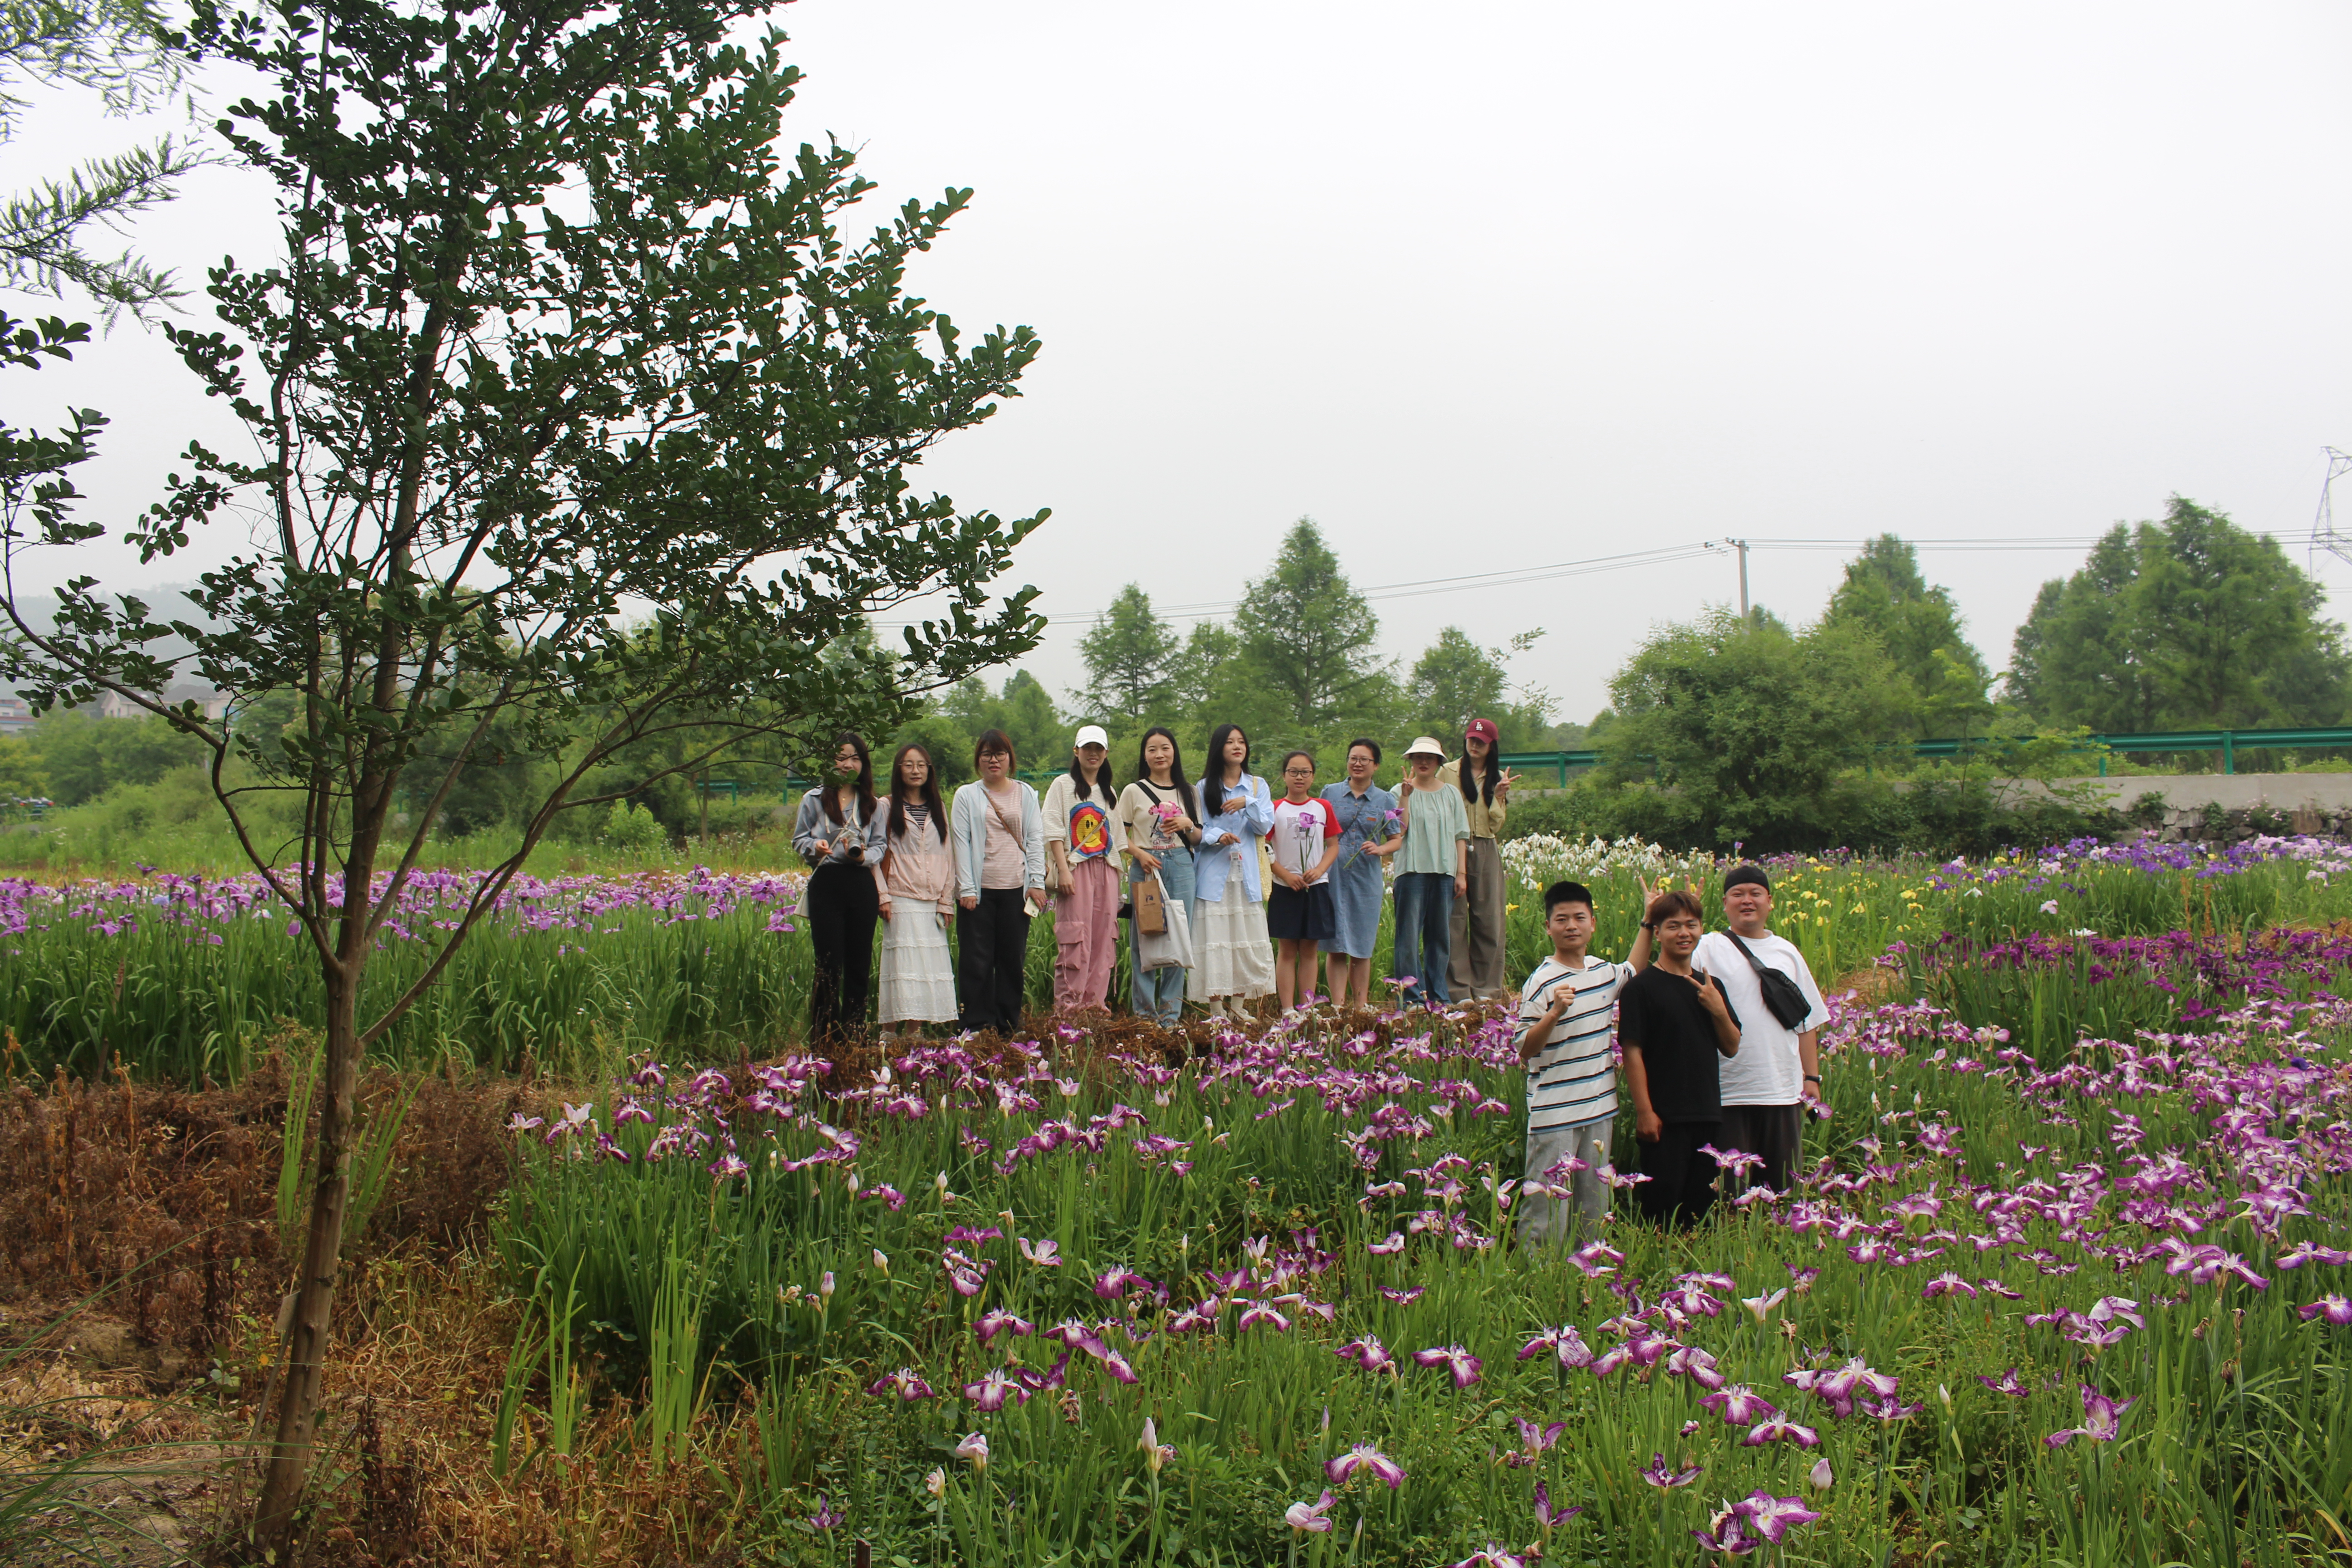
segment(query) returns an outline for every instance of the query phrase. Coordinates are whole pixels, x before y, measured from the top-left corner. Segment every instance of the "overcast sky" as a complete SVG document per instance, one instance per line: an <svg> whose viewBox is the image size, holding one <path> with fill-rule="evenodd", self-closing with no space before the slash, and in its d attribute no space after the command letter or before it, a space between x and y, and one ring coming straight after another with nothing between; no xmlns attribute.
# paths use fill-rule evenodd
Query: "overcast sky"
<svg viewBox="0 0 2352 1568"><path fill-rule="evenodd" d="M976 205L914 279L971 334L997 321L1034 325L1045 345L1021 401L938 454L929 479L970 508L1055 513L1019 558L1055 626L1028 664L1059 693L1077 682L1083 618L1136 577L1161 605L1227 606L1300 514L1320 521L1360 586L1389 586L1744 536L1756 540L2080 540L2185 494L2305 550L2330 444L2352 447L2352 310L2347 308L2352 10L2340 5L1194 5L806 0L780 13L807 78L794 132L861 145L877 223L897 200L970 184ZM1494 642L1540 626L1549 633L1517 668L1580 721L1604 703L1606 679L1648 627L1735 595L1731 557L1381 600L1383 651L1406 662L1448 623ZM47 424L64 402L113 415L107 458L82 479L110 521L144 504L187 437L234 438L158 341L127 324L67 367L0 378L0 417ZM137 232L143 247L190 274L225 252L257 260L275 242L268 195L250 174L212 171ZM2080 551L1927 551L1996 668L2040 581L2078 564ZM10 187L134 133L73 106L45 105L0 163ZM1757 550L1753 596L1793 622L1817 616L1849 550ZM86 566L127 587L169 578L103 548L43 563L46 581ZM2352 565L2319 558L2338 619L2352 612Z"/></svg>

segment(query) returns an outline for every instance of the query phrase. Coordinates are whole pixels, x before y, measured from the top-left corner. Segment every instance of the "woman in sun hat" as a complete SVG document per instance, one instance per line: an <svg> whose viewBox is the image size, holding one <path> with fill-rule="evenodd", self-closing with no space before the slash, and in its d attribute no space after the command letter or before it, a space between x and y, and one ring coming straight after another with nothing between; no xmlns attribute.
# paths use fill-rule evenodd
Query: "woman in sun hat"
<svg viewBox="0 0 2352 1568"><path fill-rule="evenodd" d="M1448 978L1451 905L1465 890L1468 821L1462 793L1441 776L1444 749L1433 738L1418 737L1406 751L1407 776L1399 789L1404 810L1404 844L1398 856L1395 883L1395 929L1391 974L1403 987L1402 1000L1410 1005L1452 1001Z"/></svg>
<svg viewBox="0 0 2352 1568"><path fill-rule="evenodd" d="M1076 731L1070 767L1053 781L1043 804L1044 835L1055 895L1055 1006L1064 1012L1101 1009L1105 1005L1117 943L1117 912L1122 898L1118 866L1126 844L1108 763L1108 734L1101 726L1087 724Z"/></svg>
<svg viewBox="0 0 2352 1568"><path fill-rule="evenodd" d="M1454 999L1495 1000L1506 996L1505 966L1506 878L1497 843L1507 811L1507 795L1517 776L1501 767L1497 728L1490 719L1474 717L1465 727L1464 756L1444 772L1464 797L1470 836L1465 855L1466 887L1464 895L1454 902L1450 918L1450 994Z"/></svg>

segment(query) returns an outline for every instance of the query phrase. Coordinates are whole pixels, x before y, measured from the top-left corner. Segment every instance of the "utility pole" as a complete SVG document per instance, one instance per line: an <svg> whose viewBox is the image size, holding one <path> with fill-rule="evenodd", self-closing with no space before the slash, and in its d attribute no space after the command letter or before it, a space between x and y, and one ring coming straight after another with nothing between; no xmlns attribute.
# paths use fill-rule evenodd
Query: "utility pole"
<svg viewBox="0 0 2352 1568"><path fill-rule="evenodd" d="M2352 470L2352 455L2330 447L2322 449L2327 460L2327 471L2324 480L2311 541L2311 548L2314 557L2318 549L2326 549L2342 559L2352 560L2352 542L2338 533L2332 513L2331 489L2335 481Z"/></svg>
<svg viewBox="0 0 2352 1568"><path fill-rule="evenodd" d="M1738 596L1740 619L1746 624L1749 616L1748 559L1749 545L1745 540L1727 541L1738 550Z"/></svg>

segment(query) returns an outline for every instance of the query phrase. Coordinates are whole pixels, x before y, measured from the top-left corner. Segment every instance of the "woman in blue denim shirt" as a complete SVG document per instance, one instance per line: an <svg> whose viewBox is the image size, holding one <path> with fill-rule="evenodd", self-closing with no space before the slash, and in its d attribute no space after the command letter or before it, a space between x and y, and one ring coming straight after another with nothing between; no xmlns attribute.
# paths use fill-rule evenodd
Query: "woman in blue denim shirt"
<svg viewBox="0 0 2352 1568"><path fill-rule="evenodd" d="M1212 1017L1226 1014L1230 1003L1273 994L1273 960L1265 911L1257 845L1272 826L1273 799L1265 781L1246 772L1250 752L1248 739L1239 726L1228 723L1212 731L1208 772L1198 786L1201 809L1207 814L1195 858L1195 907L1202 916L1195 929L1192 996L1209 1003Z"/></svg>

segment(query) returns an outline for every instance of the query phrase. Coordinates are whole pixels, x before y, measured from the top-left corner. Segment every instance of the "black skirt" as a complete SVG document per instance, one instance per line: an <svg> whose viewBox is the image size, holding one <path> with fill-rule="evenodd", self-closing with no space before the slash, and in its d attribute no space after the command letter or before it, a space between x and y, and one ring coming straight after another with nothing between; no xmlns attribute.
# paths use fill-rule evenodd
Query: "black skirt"
<svg viewBox="0 0 2352 1568"><path fill-rule="evenodd" d="M1268 933L1277 940L1298 940L1318 942L1331 938L1337 931L1333 893L1328 883L1316 883L1302 890L1278 885L1272 890L1266 912Z"/></svg>

